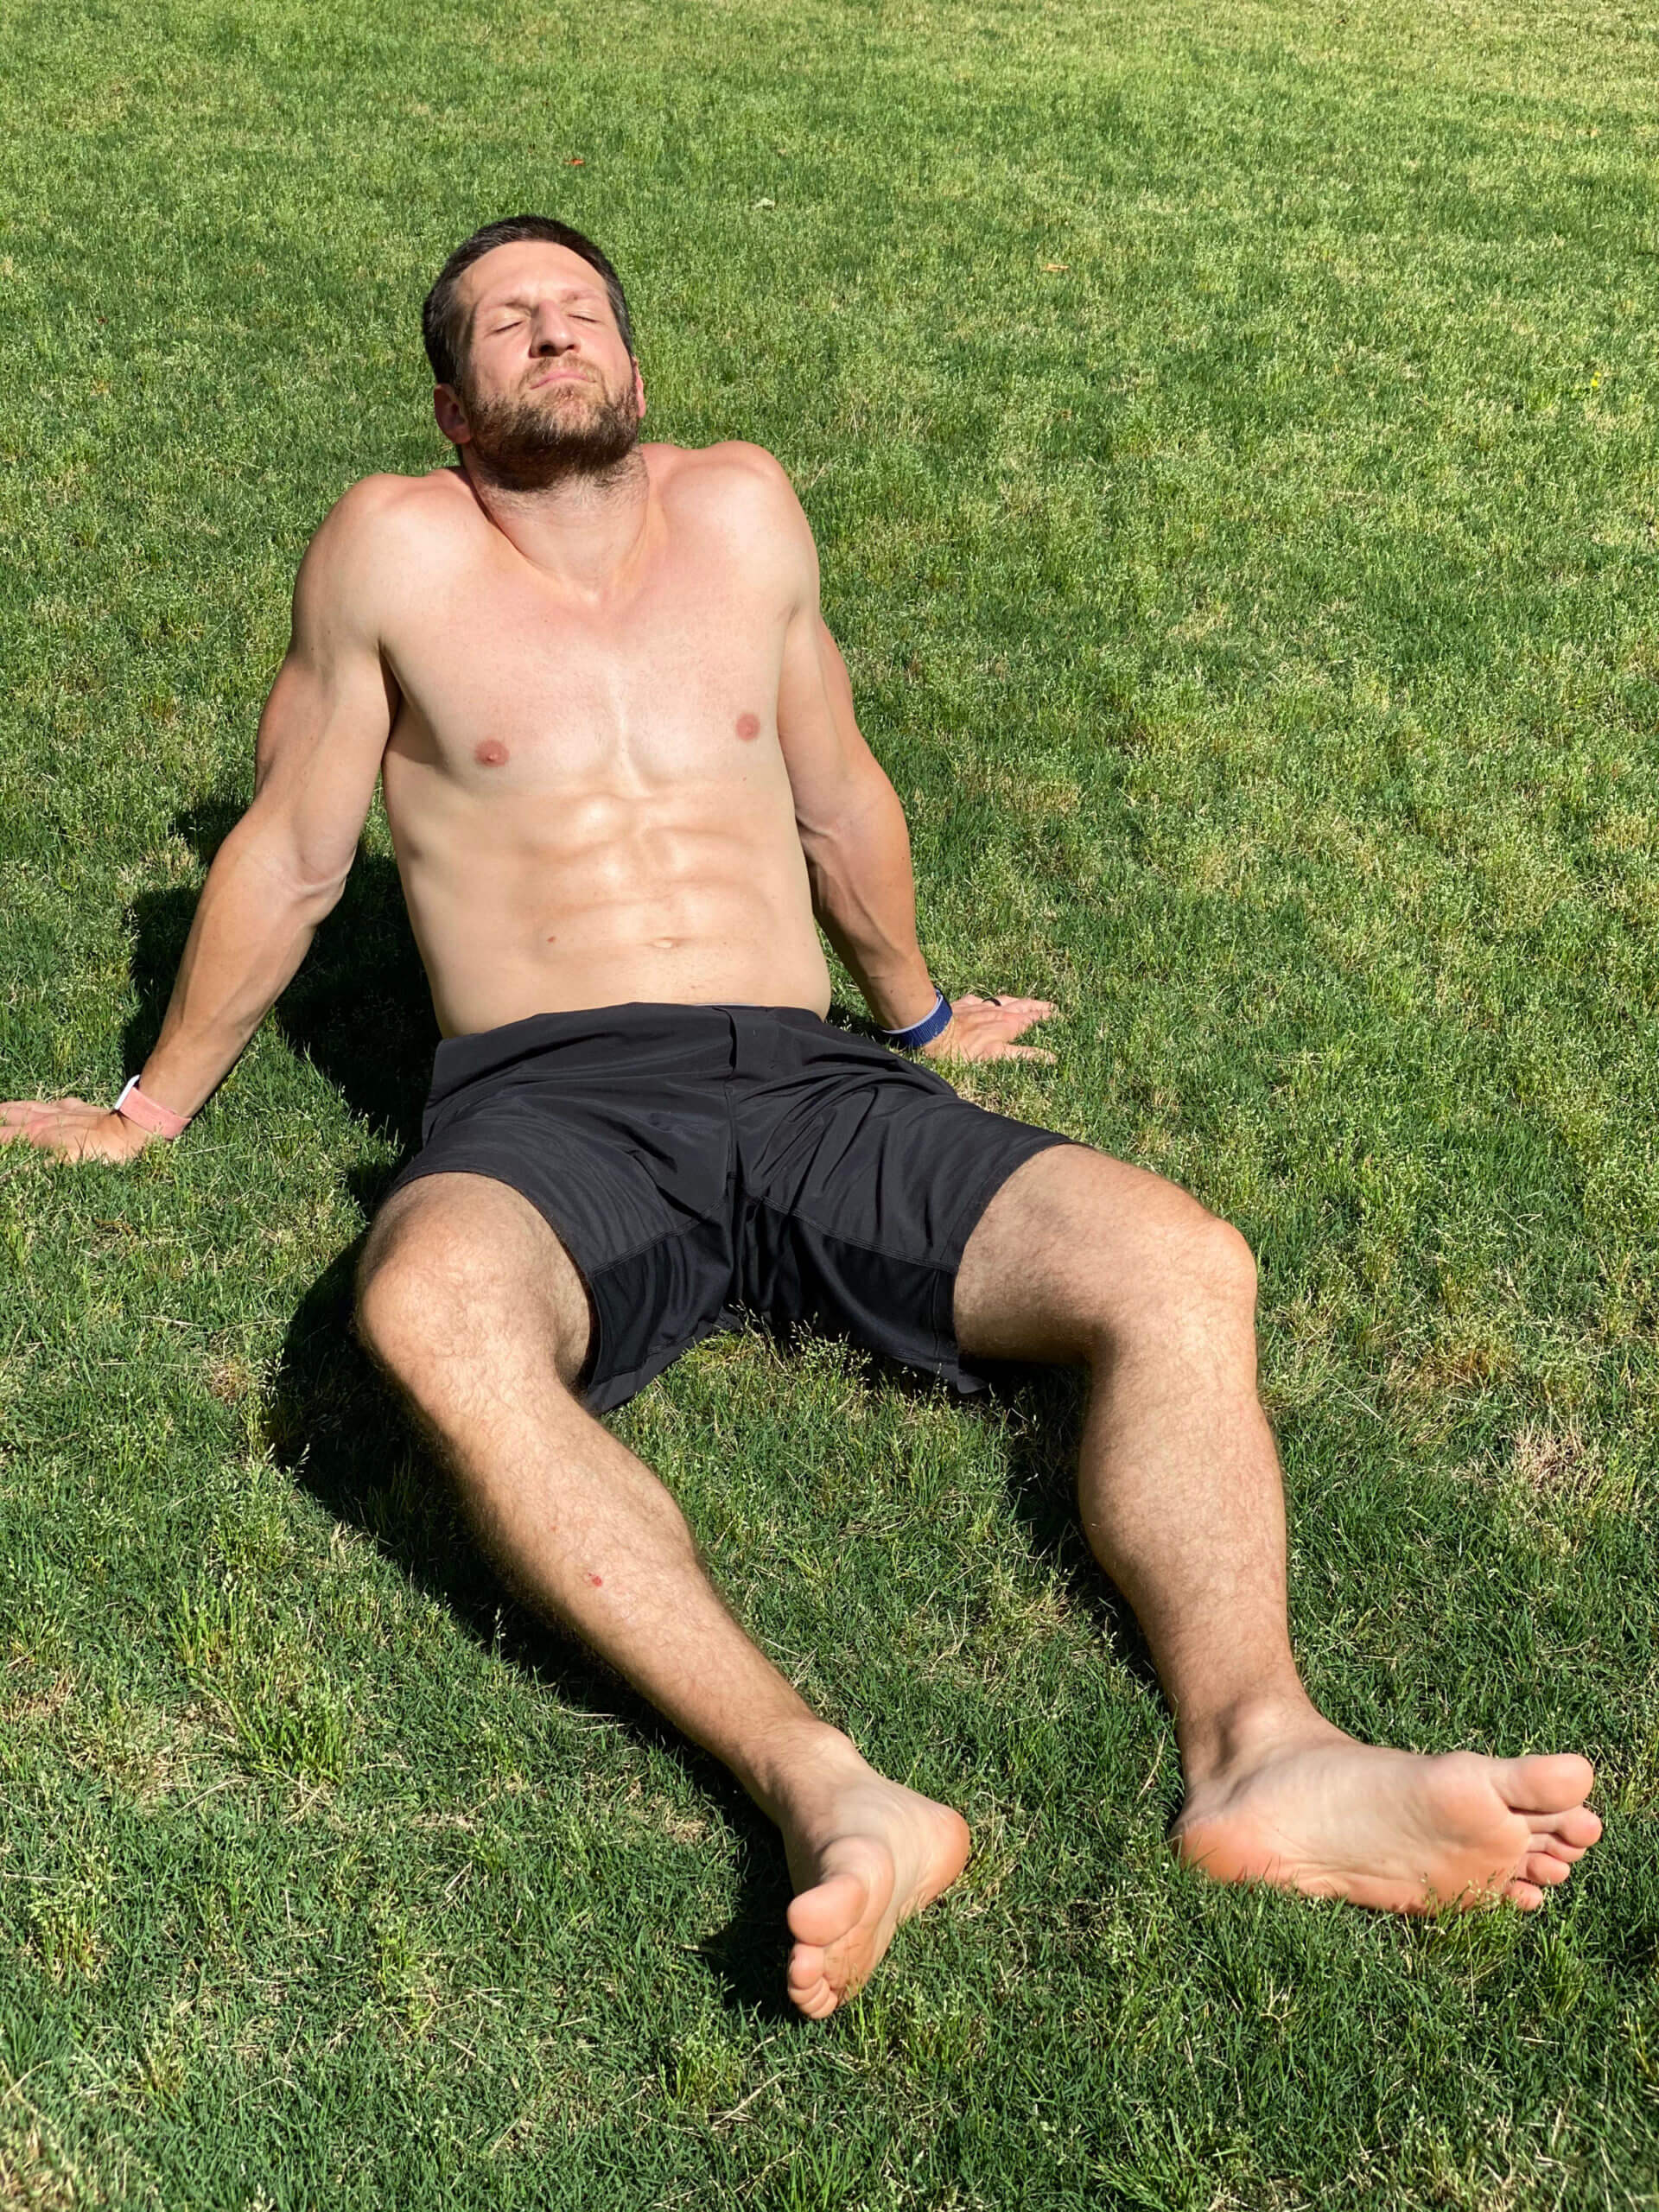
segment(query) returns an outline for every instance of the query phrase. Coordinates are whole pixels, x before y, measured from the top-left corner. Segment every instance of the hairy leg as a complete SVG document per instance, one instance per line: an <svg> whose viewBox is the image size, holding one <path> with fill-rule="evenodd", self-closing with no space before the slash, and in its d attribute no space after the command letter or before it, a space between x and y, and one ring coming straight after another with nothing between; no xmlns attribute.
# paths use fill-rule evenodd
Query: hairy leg
<svg viewBox="0 0 1659 2212"><path fill-rule="evenodd" d="M378 1220L365 1254L359 1293L359 1332L405 1397L454 1474L473 1525L508 1578L531 1602L566 1624L691 1738L723 1762L783 1832L792 1878L791 1994L804 2012L824 2015L866 1979L901 1921L930 1903L961 1872L969 1840L957 1814L875 1774L845 1736L819 1721L741 1629L709 1581L682 1514L656 1476L579 1405L571 1390L586 1357L592 1324L586 1290L575 1268L542 1217L517 1192L482 1177L449 1173L420 1180L397 1194Z"/></svg>
<svg viewBox="0 0 1659 2212"><path fill-rule="evenodd" d="M1306 1696L1292 1658L1287 1624L1285 1519L1276 1452L1255 1392L1255 1267L1243 1239L1173 1184L1080 1147L1061 1147L1027 1161L996 1196L969 1243L956 1288L956 1325L962 1349L979 1356L1086 1363L1092 1377L1079 1461L1079 1506L1092 1549L1134 1607L1174 1712L1187 1792L1174 1837L1182 1855L1219 1879L1257 1879L1400 1911L1485 1902L1500 1894L1534 1907L1599 1834L1601 1823L1583 1802L1593 1777L1588 1762L1573 1755L1501 1760L1460 1753L1430 1758L1359 1745L1324 1719Z"/></svg>

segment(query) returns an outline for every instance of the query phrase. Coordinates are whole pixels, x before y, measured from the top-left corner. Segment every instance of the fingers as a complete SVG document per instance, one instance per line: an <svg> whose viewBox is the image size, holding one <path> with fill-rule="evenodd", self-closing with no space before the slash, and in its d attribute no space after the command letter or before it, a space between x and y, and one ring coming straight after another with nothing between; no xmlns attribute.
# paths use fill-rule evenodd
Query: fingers
<svg viewBox="0 0 1659 2212"><path fill-rule="evenodd" d="M982 995L978 994L967 994L953 1001L953 1011L960 1012L963 1008L991 1007L1015 1016L1022 1024L1047 1018L1057 1011L1055 1003L1045 1000L1019 997L1007 995Z"/></svg>
<svg viewBox="0 0 1659 2212"><path fill-rule="evenodd" d="M89 1158L118 1163L133 1156L143 1142L133 1141L140 1134L105 1109L76 1098L65 1098L55 1101L10 1101L0 1106L0 1144L24 1144L68 1161Z"/></svg>
<svg viewBox="0 0 1659 2212"><path fill-rule="evenodd" d="M38 1116L60 1110L65 1106L78 1103L67 1100L51 1102L35 1099L0 1102L0 1127L18 1126Z"/></svg>
<svg viewBox="0 0 1659 2212"><path fill-rule="evenodd" d="M52 1142L52 1133L63 1124L62 1107L77 1102L14 1101L0 1105L0 1143L25 1142L43 1145Z"/></svg>

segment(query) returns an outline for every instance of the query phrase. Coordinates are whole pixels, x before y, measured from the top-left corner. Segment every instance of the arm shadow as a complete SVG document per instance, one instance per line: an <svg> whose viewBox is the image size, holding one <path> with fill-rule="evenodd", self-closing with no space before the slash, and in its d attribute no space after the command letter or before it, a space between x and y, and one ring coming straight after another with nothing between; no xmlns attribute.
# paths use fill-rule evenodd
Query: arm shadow
<svg viewBox="0 0 1659 2212"><path fill-rule="evenodd" d="M289 1049L308 1058L362 1121L406 1152L418 1141L421 1110L438 1033L393 860L361 846L340 903L321 928L298 976L279 1000L272 1018ZM137 1073L156 1043L199 896L196 887L182 887L141 894L130 910L133 983L137 1003L124 1034L124 1072ZM175 817L173 827L206 865L244 811L243 794L229 789L209 794Z"/></svg>

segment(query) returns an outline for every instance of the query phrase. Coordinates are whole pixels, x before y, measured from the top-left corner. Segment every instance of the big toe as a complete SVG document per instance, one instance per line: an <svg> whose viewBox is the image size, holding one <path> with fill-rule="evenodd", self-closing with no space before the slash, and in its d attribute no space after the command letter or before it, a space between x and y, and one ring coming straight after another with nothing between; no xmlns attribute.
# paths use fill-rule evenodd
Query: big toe
<svg viewBox="0 0 1659 2212"><path fill-rule="evenodd" d="M1589 1760L1578 1754L1530 1755L1499 1762L1498 1787L1501 1795L1512 1809L1530 1814L1564 1814L1581 1806L1594 1783L1594 1770Z"/></svg>
<svg viewBox="0 0 1659 2212"><path fill-rule="evenodd" d="M878 1937L886 1885L845 1871L834 1873L791 1902L786 1919L795 1939L785 1979L791 2000L808 2017L822 2018L858 1990L873 1969L879 1951Z"/></svg>
<svg viewBox="0 0 1659 2212"><path fill-rule="evenodd" d="M869 1882L847 1872L836 1872L792 1899L786 1914L788 1926L798 1944L821 1952L844 1939L858 1923L869 1902Z"/></svg>

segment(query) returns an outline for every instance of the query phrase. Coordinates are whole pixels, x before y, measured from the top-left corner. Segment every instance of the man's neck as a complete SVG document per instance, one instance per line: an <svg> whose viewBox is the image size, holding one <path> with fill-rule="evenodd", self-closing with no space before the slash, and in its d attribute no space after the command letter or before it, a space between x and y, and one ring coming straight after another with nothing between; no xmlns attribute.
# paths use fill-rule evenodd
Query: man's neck
<svg viewBox="0 0 1659 2212"><path fill-rule="evenodd" d="M462 474L486 516L531 563L573 591L598 596L622 578L642 545L649 519L650 481L643 454L637 447L620 464L601 474L574 476L544 487L524 491L496 483L463 451Z"/></svg>

